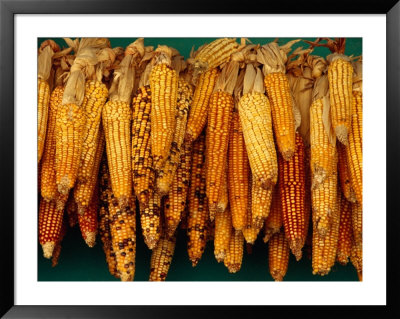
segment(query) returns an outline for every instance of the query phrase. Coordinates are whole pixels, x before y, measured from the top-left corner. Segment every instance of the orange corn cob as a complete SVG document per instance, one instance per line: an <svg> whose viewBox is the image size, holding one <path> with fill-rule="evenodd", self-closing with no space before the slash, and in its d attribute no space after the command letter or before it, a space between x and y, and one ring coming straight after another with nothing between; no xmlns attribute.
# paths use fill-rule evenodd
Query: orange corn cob
<svg viewBox="0 0 400 319"><path fill-rule="evenodd" d="M204 251L207 238L206 234L208 225L209 216L206 192L206 181L205 148L205 134L204 131L194 143L193 148L191 176L188 197L188 210L187 223L188 245L188 254L193 266L196 266L200 259Z"/></svg>
<svg viewBox="0 0 400 319"><path fill-rule="evenodd" d="M215 211L210 211L210 221L214 221L215 213L219 211L225 211L227 208L229 199L228 192L228 166L228 162L226 159L224 169L222 177L220 191L218 197Z"/></svg>
<svg viewBox="0 0 400 319"><path fill-rule="evenodd" d="M92 174L84 180L78 180L74 188L74 199L78 206L78 212L80 215L83 214L86 209L90 204L91 198L93 198L95 190L95 186L98 179L98 175L101 159L104 151L105 145L105 141L104 134L101 129L97 138L96 144L96 148L93 161Z"/></svg>
<svg viewBox="0 0 400 319"><path fill-rule="evenodd" d="M153 196L149 199L149 203L147 207L140 209L140 214L141 226L144 240L149 249L153 249L157 244L160 238L161 234L161 197L157 193L153 193Z"/></svg>
<svg viewBox="0 0 400 319"><path fill-rule="evenodd" d="M79 225L81 232L82 236L86 243L89 247L93 247L95 245L98 226L98 218L99 202L98 189L98 185L96 185L95 190L93 194L89 205L86 209L83 214L78 214Z"/></svg>
<svg viewBox="0 0 400 319"><path fill-rule="evenodd" d="M226 253L226 257L224 259L224 265L229 269L227 270L231 273L235 273L239 271L242 265L243 251L244 240L243 233L239 231L232 230L231 235L231 237L229 243L229 248Z"/></svg>
<svg viewBox="0 0 400 319"><path fill-rule="evenodd" d="M61 249L62 247L61 243L67 231L67 222L65 218L64 217L62 224L58 242L57 242L53 251L52 258L52 267L54 267L58 265L59 258L61 253Z"/></svg>
<svg viewBox="0 0 400 319"><path fill-rule="evenodd" d="M273 192L272 196L272 200L270 212L268 216L265 221L264 228L264 243L267 243L274 234L279 233L282 226L283 226L282 209L282 205L280 200L279 191L277 187L276 187Z"/></svg>
<svg viewBox="0 0 400 319"><path fill-rule="evenodd" d="M340 54L333 54L326 59L330 62L328 69L329 88L331 109L330 113L333 127L337 137L340 142L346 145L348 144L348 132L350 131L350 127L352 114L352 90L353 68L348 57Z"/></svg>
<svg viewBox="0 0 400 319"><path fill-rule="evenodd" d="M231 236L232 228L232 219L231 212L229 208L222 212L217 212L215 216L215 227L214 250L214 254L217 261L219 262L223 261L229 248L229 244Z"/></svg>
<svg viewBox="0 0 400 319"><path fill-rule="evenodd" d="M51 258L56 244L59 240L60 233L63 220L63 210L57 210L54 202L48 202L41 198L39 208L39 242L43 249L43 254L45 258Z"/></svg>
<svg viewBox="0 0 400 319"><path fill-rule="evenodd" d="M362 195L362 174L363 170L362 141L362 93L358 91L353 91L353 111L351 123L351 129L349 135L349 142L346 148L348 164L350 176L351 183L354 189L356 198L358 202L362 204L363 200Z"/></svg>
<svg viewBox="0 0 400 319"><path fill-rule="evenodd" d="M287 272L289 261L289 253L290 249L288 240L286 238L285 234L283 230L278 233L274 234L269 241L268 245L269 255L269 270L271 275L275 281L282 281Z"/></svg>
<svg viewBox="0 0 400 319"><path fill-rule="evenodd" d="M273 189L271 188L264 189L260 185L255 183L253 178L251 188L252 186L251 207L251 222L256 229L261 229L264 222L269 215L272 198Z"/></svg>
<svg viewBox="0 0 400 319"><path fill-rule="evenodd" d="M229 138L229 132L232 113L234 103L232 95L223 91L218 91L212 94L209 107L208 121L206 139L206 157L207 161L206 186L206 190L210 211L215 211L217 208L217 204L218 198L222 184L222 179L227 159L227 154Z"/></svg>
<svg viewBox="0 0 400 319"><path fill-rule="evenodd" d="M178 84L178 77L176 71L165 63L161 63L153 67L150 76L150 85L152 97L151 120L151 140L153 160L154 167L157 171L161 169L167 159L171 146L175 129L176 119L176 111Z"/></svg>
<svg viewBox="0 0 400 319"><path fill-rule="evenodd" d="M149 281L165 281L171 264L175 248L176 242L176 233L171 236L165 236L165 232L161 237L156 247L152 251L151 259L150 264L150 276Z"/></svg>
<svg viewBox="0 0 400 319"><path fill-rule="evenodd" d="M179 160L183 151L183 143L187 120L188 113L191 105L193 89L187 82L182 79L179 79L178 84L178 97L176 106L177 110L176 123L176 127L171 145L170 152L167 159L162 168L158 173L156 182L157 184L157 190L161 196L166 195L170 188L179 164Z"/></svg>
<svg viewBox="0 0 400 319"><path fill-rule="evenodd" d="M304 244L306 236L305 227L305 201L306 197L305 190L306 185L305 174L305 157L304 144L302 138L299 133L296 133L296 148L293 156L289 161L285 161L280 155L278 156L279 162L279 190L282 207L282 211L283 223L286 237L288 240L289 246L296 259L300 260L302 256L302 248Z"/></svg>
<svg viewBox="0 0 400 319"><path fill-rule="evenodd" d="M346 199L351 202L355 202L356 200L355 193L351 183L350 178L347 156L345 146L344 146L340 143L337 144L338 158L338 163L339 179L342 192Z"/></svg>
<svg viewBox="0 0 400 319"><path fill-rule="evenodd" d="M113 250L114 251L117 264L117 273L122 281L133 281L135 270L136 240L136 224L135 211L132 207L133 201L131 198L129 201L129 205L122 209L119 207L118 200L113 195L109 201L110 226Z"/></svg>
<svg viewBox="0 0 400 319"><path fill-rule="evenodd" d="M130 128L131 112L129 103L121 101L116 100L112 101L108 101L103 108L102 119L106 143L107 156L113 194L118 199L120 207L122 208L128 205L128 200L132 193L131 160L131 147Z"/></svg>
<svg viewBox="0 0 400 319"><path fill-rule="evenodd" d="M73 194L70 193L67 202L65 206L65 211L67 215L68 223L70 228L74 227L78 222L78 218L77 205L74 199Z"/></svg>
<svg viewBox="0 0 400 319"><path fill-rule="evenodd" d="M358 244L362 243L362 229L363 209L361 204L357 202L356 203L352 203L351 207L352 209L351 215L352 223L352 229L355 243Z"/></svg>
<svg viewBox="0 0 400 319"><path fill-rule="evenodd" d="M217 68L213 68L200 75L198 82L194 91L193 100L190 110L189 115L187 122L187 126L185 136L185 142L191 143L196 140L202 131L206 124L209 104L210 98L212 94L216 81L220 73Z"/></svg>
<svg viewBox="0 0 400 319"><path fill-rule="evenodd" d="M340 264L345 265L347 264L351 253L352 239L352 227L351 214L352 216L351 208L351 204L344 196L344 194L342 194L341 202L340 217L339 236L338 243L337 256L337 260Z"/></svg>
<svg viewBox="0 0 400 319"><path fill-rule="evenodd" d="M135 192L140 204L145 207L148 205L149 200L152 196L154 190L155 174L153 167L153 159L151 151L150 135L151 127L150 121L151 105L151 95L150 86L146 85L139 88L136 95L133 100L132 142L132 169L133 185Z"/></svg>
<svg viewBox="0 0 400 319"><path fill-rule="evenodd" d="M244 228L246 224L247 212L249 201L247 196L249 187L250 187L248 178L250 171L249 161L248 158L238 111L237 110L233 112L231 127L231 132L229 137L228 156L228 188L229 200L232 217L232 224L236 231Z"/></svg>
<svg viewBox="0 0 400 319"><path fill-rule="evenodd" d="M190 176L191 162L191 158L192 154L190 145L185 145L182 150L180 158L180 162L177 170L173 179L172 184L167 196L165 198L164 205L164 209L166 230L167 236L173 236L179 223L181 219L186 206L186 201L189 188Z"/></svg>
<svg viewBox="0 0 400 319"><path fill-rule="evenodd" d="M250 244L254 244L255 240L256 240L261 227L257 227L255 226L260 226L253 223L252 205L248 205L246 221L246 224L242 231L245 241ZM253 200L253 187L249 187L248 193L248 197L252 202ZM252 186L253 184L253 179L251 173L249 176L249 182Z"/></svg>
<svg viewBox="0 0 400 319"><path fill-rule="evenodd" d="M43 198L47 201L55 200L57 192L56 175L56 159L55 155L56 151L56 137L55 133L57 109L61 104L64 91L64 87L58 85L53 91L51 95L48 115L47 130L47 135L42 158L41 163L41 194Z"/></svg>
<svg viewBox="0 0 400 319"><path fill-rule="evenodd" d="M38 77L38 163L40 162L43 152L46 136L47 124L48 116L48 112L50 97L50 88L48 82Z"/></svg>
<svg viewBox="0 0 400 319"><path fill-rule="evenodd" d="M352 245L350 258L351 262L356 269L359 277L359 280L362 281L363 262L362 243L357 243L353 241Z"/></svg>

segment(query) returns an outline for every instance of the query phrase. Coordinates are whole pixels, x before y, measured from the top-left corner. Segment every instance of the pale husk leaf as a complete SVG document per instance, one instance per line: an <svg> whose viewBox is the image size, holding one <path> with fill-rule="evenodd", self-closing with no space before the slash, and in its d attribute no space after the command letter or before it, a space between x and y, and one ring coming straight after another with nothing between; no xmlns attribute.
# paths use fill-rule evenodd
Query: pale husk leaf
<svg viewBox="0 0 400 319"><path fill-rule="evenodd" d="M153 67L154 66L150 63L148 63L145 68L141 76L139 81L138 88L143 87L141 86L149 85L149 80L151 71Z"/></svg>
<svg viewBox="0 0 400 319"><path fill-rule="evenodd" d="M257 74L255 69L253 65L251 64L247 64L245 72L244 80L243 85L243 95L247 94L247 93L251 92L254 85L254 82Z"/></svg>
<svg viewBox="0 0 400 319"><path fill-rule="evenodd" d="M239 63L235 61L230 61L232 62L227 63L223 69L219 77L218 78L214 88L214 92L219 91L224 91L228 93L233 94L238 75L239 67Z"/></svg>
<svg viewBox="0 0 400 319"><path fill-rule="evenodd" d="M263 65L263 71L264 75L272 73L286 73L285 65L287 61L287 53L289 52L292 45L301 40L294 40L289 42L283 46L279 47L279 45L275 42L269 43L262 46L257 52L257 61Z"/></svg>
<svg viewBox="0 0 400 319"><path fill-rule="evenodd" d="M114 76L111 87L109 93L109 97L111 101L115 101L130 102L131 97L134 85L135 73L135 59L133 55L126 55L119 65L117 69L114 70Z"/></svg>
<svg viewBox="0 0 400 319"><path fill-rule="evenodd" d="M234 90L233 94L234 96L235 105L235 109L237 109L237 106L239 101L243 94L243 87L245 74L245 70L243 69L239 71L239 75L238 75Z"/></svg>
<svg viewBox="0 0 400 319"><path fill-rule="evenodd" d="M42 79L46 81L47 81L50 75L50 71L52 66L52 57L54 53L51 47L50 46L46 46L39 55L38 58L38 78Z"/></svg>
<svg viewBox="0 0 400 319"><path fill-rule="evenodd" d="M263 94L265 93L264 78L263 74L260 68L256 68L256 75L254 83L252 90L252 92L263 93Z"/></svg>
<svg viewBox="0 0 400 319"><path fill-rule="evenodd" d="M329 55L328 55L326 59L330 63L334 62L336 60L341 59L348 62L351 62L351 58L343 54L337 53L333 53Z"/></svg>
<svg viewBox="0 0 400 319"><path fill-rule="evenodd" d="M163 45L159 45L155 51L154 59L154 63L155 65L160 64L166 64L171 67L173 51L170 47Z"/></svg>

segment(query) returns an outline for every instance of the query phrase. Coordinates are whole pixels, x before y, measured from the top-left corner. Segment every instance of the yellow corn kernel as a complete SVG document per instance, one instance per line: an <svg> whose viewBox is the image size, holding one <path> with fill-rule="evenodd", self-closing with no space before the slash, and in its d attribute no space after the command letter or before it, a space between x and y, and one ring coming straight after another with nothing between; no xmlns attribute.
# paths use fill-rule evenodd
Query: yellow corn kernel
<svg viewBox="0 0 400 319"><path fill-rule="evenodd" d="M48 111L50 99L50 88L48 82L38 77L38 164L40 161L43 153L46 136L48 116Z"/></svg>
<svg viewBox="0 0 400 319"><path fill-rule="evenodd" d="M62 104L57 108L56 123L56 153L56 182L59 193L63 195L68 195L69 190L73 187L77 178L78 171L82 153L83 136L85 125L85 118L84 109L79 105L71 103L72 104Z"/></svg>
<svg viewBox="0 0 400 319"><path fill-rule="evenodd" d="M246 224L242 231L245 241L249 244L254 244L255 240L256 240L262 226L258 225L261 223L258 223L254 224L253 221L252 205L248 205L247 215L246 220ZM252 202L253 200L253 187L249 187L248 196L248 197ZM253 184L253 179L251 173L249 176L249 181L252 186ZM265 190L261 191L260 190L261 188L258 189L259 193L263 194Z"/></svg>
<svg viewBox="0 0 400 319"><path fill-rule="evenodd" d="M177 110L176 123L176 127L171 145L170 152L163 166L158 172L156 181L157 187L157 192L162 196L166 195L170 188L176 172L182 152L184 137L189 109L191 104L192 96L192 88L187 82L182 79L179 79L178 84L178 98L176 106Z"/></svg>
<svg viewBox="0 0 400 319"><path fill-rule="evenodd" d="M275 187L272 196L272 200L270 212L268 216L265 221L264 228L264 236L263 240L266 244L274 234L279 233L282 226L283 226L282 209L282 204L280 198L278 187Z"/></svg>
<svg viewBox="0 0 400 319"><path fill-rule="evenodd" d="M160 239L156 247L152 251L150 265L150 274L149 281L165 281L171 264L175 248L176 242L176 233L171 236L167 236L166 234L163 234Z"/></svg>
<svg viewBox="0 0 400 319"><path fill-rule="evenodd" d="M340 143L337 144L338 158L338 168L339 178L341 189L343 193L343 194L347 200L354 203L356 200L356 198L354 190L350 180L350 176L346 151L345 146Z"/></svg>
<svg viewBox="0 0 400 319"><path fill-rule="evenodd" d="M176 124L176 111L178 84L178 77L176 71L163 62L153 67L150 76L150 85L152 97L151 118L151 146L153 158L153 166L157 171L162 168L169 154Z"/></svg>
<svg viewBox="0 0 400 319"><path fill-rule="evenodd" d="M293 156L295 149L295 124L293 110L293 100L290 89L289 82L285 74L280 72L275 72L265 75L264 82L268 97L271 101L272 119L273 127L275 134L278 149L285 160L289 160Z"/></svg>
<svg viewBox="0 0 400 319"><path fill-rule="evenodd" d="M136 95L133 99L132 143L132 174L134 190L141 206L146 207L154 191L155 175L153 167L153 159L151 149L150 133L151 129L150 119L151 107L151 95L150 86L146 85L139 88Z"/></svg>
<svg viewBox="0 0 400 319"><path fill-rule="evenodd" d="M209 104L210 99L217 79L220 73L217 68L213 68L200 75L198 82L194 91L193 100L190 110L187 122L187 126L185 136L185 142L191 143L196 140L201 133L206 124Z"/></svg>
<svg viewBox="0 0 400 319"><path fill-rule="evenodd" d="M41 162L41 194L43 198L47 201L55 200L57 194L56 173L56 134L55 136L56 123L57 109L61 104L64 91L64 87L58 85L53 91L51 95L48 116L46 141Z"/></svg>
<svg viewBox="0 0 400 319"><path fill-rule="evenodd" d="M349 142L346 148L348 165L349 169L351 183L354 189L356 198L358 202L362 204L363 200L362 193L362 177L363 167L362 144L362 92L353 91L353 111L351 123L351 129L349 135Z"/></svg>
<svg viewBox="0 0 400 319"><path fill-rule="evenodd" d="M231 236L232 228L232 219L231 212L229 208L222 212L217 212L215 216L215 222L214 254L217 261L219 262L223 261L229 248L229 244Z"/></svg>
<svg viewBox="0 0 400 319"><path fill-rule="evenodd" d="M352 211L351 215L352 223L352 229L355 243L360 244L358 243L362 243L362 229L363 209L361 204L357 202L356 203L352 203L351 207Z"/></svg>
<svg viewBox="0 0 400 319"><path fill-rule="evenodd" d="M350 258L351 262L356 269L359 276L359 280L362 281L363 262L362 243L357 243L353 241L352 245Z"/></svg>
<svg viewBox="0 0 400 319"><path fill-rule="evenodd" d="M239 112L246 148L253 177L257 183L261 184L262 188L267 188L276 184L278 175L278 166L272 126L271 107L268 98L262 93L255 92L243 95L239 102Z"/></svg>
<svg viewBox="0 0 400 319"><path fill-rule="evenodd" d="M226 257L224 259L224 265L229 269L227 270L231 273L235 273L239 271L241 267L242 263L243 255L243 249L244 241L243 232L239 231L232 230L231 235L231 237L229 243L229 248L226 253Z"/></svg>
<svg viewBox="0 0 400 319"><path fill-rule="evenodd" d="M285 161L280 154L278 157L279 161L279 175L278 180L280 197L282 205L282 216L285 233L288 240L289 246L292 252L295 256L296 260L300 260L302 256L302 249L305 242L306 232L306 221L305 204L306 196L305 153L303 140L299 133L296 133L296 146L295 153L289 161Z"/></svg>
<svg viewBox="0 0 400 319"><path fill-rule="evenodd" d="M226 210L228 206L228 200L229 202L228 193L228 174L227 170L228 170L227 164L228 164L226 159L224 169L222 177L220 191L218 197L215 211L210 211L210 221L214 221L215 213L219 211L221 212Z"/></svg>
<svg viewBox="0 0 400 319"><path fill-rule="evenodd" d="M344 194L342 194L341 202L340 217L339 236L338 243L337 256L337 260L340 264L345 265L347 264L351 253L351 249L353 236L352 231L352 221L351 219L352 215L351 208L351 204L344 196Z"/></svg>
<svg viewBox="0 0 400 319"><path fill-rule="evenodd" d="M268 246L269 256L268 254L269 262L269 270L271 275L275 281L282 281L287 272L289 261L289 253L290 249L288 240L286 238L283 230L278 233L274 234L269 241Z"/></svg>
<svg viewBox="0 0 400 319"><path fill-rule="evenodd" d="M212 94L209 107L208 121L206 139L206 157L207 161L206 186L206 190L210 212L213 212L217 210L217 203L222 185L222 180L226 166L230 127L231 119L234 103L232 95L226 92L218 91Z"/></svg>
<svg viewBox="0 0 400 319"><path fill-rule="evenodd" d="M259 184L255 183L253 178L251 188L252 186L251 207L251 222L255 229L261 229L266 219L270 213L270 205L271 207L273 189L270 187L266 189L262 188Z"/></svg>
<svg viewBox="0 0 400 319"><path fill-rule="evenodd" d="M348 134L350 130L352 111L352 95L353 73L353 68L350 61L344 59L339 56L333 58L329 65L328 70L329 89L331 109L330 112L332 124L337 137L340 142L346 145L348 144Z"/></svg>
<svg viewBox="0 0 400 319"><path fill-rule="evenodd" d="M228 155L228 188L229 200L232 217L232 224L236 231L244 228L246 224L247 212L249 202L249 198L247 197L249 186L249 179L250 167L243 134L242 126L240 122L239 113L235 110L232 117L231 130L229 138Z"/></svg>
<svg viewBox="0 0 400 319"><path fill-rule="evenodd" d="M108 163L111 181L112 189L114 196L118 199L120 207L122 208L128 205L128 200L130 197L132 192L131 161L131 141L130 128L131 112L129 103L116 100L114 101L108 101L103 108L102 116L102 120L106 143L106 147Z"/></svg>

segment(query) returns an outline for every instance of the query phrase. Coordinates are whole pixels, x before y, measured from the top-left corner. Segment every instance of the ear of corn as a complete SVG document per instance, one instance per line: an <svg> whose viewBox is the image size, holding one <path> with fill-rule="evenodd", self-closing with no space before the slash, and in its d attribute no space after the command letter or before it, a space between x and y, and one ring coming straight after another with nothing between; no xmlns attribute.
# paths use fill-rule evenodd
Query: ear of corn
<svg viewBox="0 0 400 319"><path fill-rule="evenodd" d="M205 136L204 131L194 143L193 145L192 166L188 200L187 231L188 237L188 254L193 266L196 266L201 258L205 248L207 237L207 232L209 216L207 199L206 194L206 181L205 148Z"/></svg>
<svg viewBox="0 0 400 319"><path fill-rule="evenodd" d="M244 240L243 233L239 231L232 230L230 239L229 244L229 248L226 253L226 257L224 259L224 265L229 269L227 270L231 273L235 273L239 271L241 267L242 263L243 253Z"/></svg>
<svg viewBox="0 0 400 319"><path fill-rule="evenodd" d="M351 129L349 135L349 142L346 148L348 164L350 176L351 183L354 189L356 198L358 202L362 204L363 200L362 195L362 174L363 170L362 141L362 93L354 90L353 95L353 113L351 123Z"/></svg>
<svg viewBox="0 0 400 319"><path fill-rule="evenodd" d="M362 243L357 243L354 241L353 241L351 249L351 253L350 258L351 262L357 271L359 278L360 281L362 281L363 263Z"/></svg>
<svg viewBox="0 0 400 319"><path fill-rule="evenodd" d="M70 193L65 206L65 212L67 215L68 224L70 228L74 227L78 222L78 218L77 205L72 194Z"/></svg>
<svg viewBox="0 0 400 319"><path fill-rule="evenodd" d="M217 79L220 73L217 68L213 68L200 75L198 82L194 91L193 100L190 110L187 122L187 126L185 136L185 142L191 143L196 140L201 133L206 124L210 99Z"/></svg>
<svg viewBox="0 0 400 319"><path fill-rule="evenodd" d="M340 264L345 265L347 264L351 253L352 239L353 238L352 233L352 222L351 218L352 214L351 209L351 203L345 198L342 193L340 212L340 219L339 234L337 254L337 260Z"/></svg>
<svg viewBox="0 0 400 319"><path fill-rule="evenodd" d="M231 212L229 208L222 212L217 212L215 216L215 227L214 250L214 254L217 261L219 262L223 261L229 248L229 244L231 236L232 228L232 219Z"/></svg>
<svg viewBox="0 0 400 319"><path fill-rule="evenodd" d="M150 135L151 127L150 121L151 105L151 95L150 86L146 85L139 88L136 95L133 100L132 142L132 174L134 190L141 206L146 207L154 191L155 173L153 167L153 159L151 149Z"/></svg>
<svg viewBox="0 0 400 319"><path fill-rule="evenodd" d="M261 229L266 219L270 213L270 209L272 198L273 189L272 187L265 189L256 183L253 178L251 188L252 186L251 207L251 222L255 229Z"/></svg>
<svg viewBox="0 0 400 319"><path fill-rule="evenodd" d="M275 281L282 281L285 276L287 272L289 261L289 253L290 249L288 240L287 240L283 231L281 231L273 235L269 241L268 245L269 257L269 270L271 275Z"/></svg>
<svg viewBox="0 0 400 319"><path fill-rule="evenodd" d="M149 281L165 281L172 261L176 243L176 233L171 236L167 236L164 232L156 247L152 251L151 259L150 264L150 276Z"/></svg>
<svg viewBox="0 0 400 319"><path fill-rule="evenodd" d="M131 145L130 128L131 112L129 103L117 100L108 101L103 108L102 119L106 143L107 156L113 194L118 199L120 207L122 208L128 205L128 200L130 197L132 192L131 161Z"/></svg>
<svg viewBox="0 0 400 319"><path fill-rule="evenodd" d="M182 79L179 79L178 84L178 97L176 106L177 110L176 122L176 126L168 157L161 170L159 170L156 182L157 184L157 190L161 196L166 195L169 190L176 172L181 157L186 126L188 113L189 111L192 99L192 88L187 82Z"/></svg>
<svg viewBox="0 0 400 319"><path fill-rule="evenodd" d="M63 220L59 237L58 242L57 242L53 251L52 258L52 267L54 267L58 265L59 258L61 253L61 249L62 247L61 243L67 231L67 222L66 218L63 218Z"/></svg>
<svg viewBox="0 0 400 319"><path fill-rule="evenodd" d="M61 104L64 91L64 87L58 85L53 91L51 95L49 108L49 112L47 124L47 135L42 158L41 165L41 194L43 198L47 201L55 200L57 192L56 175L56 136L55 131L56 127L57 109Z"/></svg>
<svg viewBox="0 0 400 319"><path fill-rule="evenodd" d="M242 230L246 243L253 244L256 240L261 227L255 227L260 225L259 224L255 225L253 222L252 205L248 205L246 221L246 225L245 226ZM248 193L248 197L252 202L253 200L253 187L249 187ZM253 185L253 179L250 173L249 178L250 185Z"/></svg>
<svg viewBox="0 0 400 319"><path fill-rule="evenodd" d="M54 202L48 202L41 198L39 208L39 242L43 249L43 254L45 258L51 258L55 247L59 239L62 224L63 220L63 210L57 210Z"/></svg>
<svg viewBox="0 0 400 319"><path fill-rule="evenodd" d="M249 198L247 197L249 186L249 177L250 169L248 157L244 140L242 127L240 122L238 110L233 112L231 127L231 130L229 138L228 155L228 188L229 200L232 217L232 224L236 231L244 228L246 224L247 211L249 203Z"/></svg>
<svg viewBox="0 0 400 319"><path fill-rule="evenodd" d="M270 212L268 216L265 221L264 228L264 237L263 239L266 244L274 234L279 233L280 230L283 225L282 210L282 204L280 200L279 190L277 186L273 192L272 196L272 200Z"/></svg>
<svg viewBox="0 0 400 319"><path fill-rule="evenodd" d="M346 145L348 144L348 133L350 129L352 110L352 90L353 68L348 58L343 55L334 54L327 59L330 63L328 68L329 90L330 94L331 114L332 125L335 131L337 137L340 142Z"/></svg>
<svg viewBox="0 0 400 319"><path fill-rule="evenodd" d="M90 247L94 247L96 242L96 238L98 226L98 214L99 206L98 185L95 185L95 192L94 190L89 206L85 210L83 214L78 214L78 221L82 236L86 243Z"/></svg>
<svg viewBox="0 0 400 319"><path fill-rule="evenodd" d="M148 206L140 209L140 214L141 226L144 239L146 244L149 249L153 249L157 244L160 238L161 234L161 198L158 193L153 193L152 197L150 197Z"/></svg>
<svg viewBox="0 0 400 319"><path fill-rule="evenodd" d="M338 158L338 167L339 179L342 192L346 199L351 202L355 202L356 198L354 190L350 179L350 175L349 171L348 162L345 146L344 146L340 143L337 144Z"/></svg>
<svg viewBox="0 0 400 319"><path fill-rule="evenodd" d="M305 164L305 153L303 140L299 133L296 133L296 148L294 154L290 160L286 162L279 154L279 188L280 198L282 205L282 214L285 233L291 250L297 260L300 260L302 256L302 248L304 244L306 235L305 222L305 202L306 198L305 189L306 185Z"/></svg>
<svg viewBox="0 0 400 319"><path fill-rule="evenodd" d="M132 281L134 277L135 271L136 241L136 224L135 211L133 207L132 208L133 202L130 198L129 205L121 209L119 206L118 201L115 197L111 196L108 207L109 207L110 219L110 226L113 250L114 251L117 264L117 272L122 281Z"/></svg>
<svg viewBox="0 0 400 319"><path fill-rule="evenodd" d="M351 204L352 214L351 212L352 226L354 240L357 244L362 243L362 229L363 209L361 204L357 202Z"/></svg>
<svg viewBox="0 0 400 319"><path fill-rule="evenodd" d="M207 170L206 181L207 185L206 189L209 206L210 211L216 211L218 198L221 190L222 183L227 157L230 125L234 102L231 94L223 91L218 91L212 94L210 101L206 139L206 148Z"/></svg>
<svg viewBox="0 0 400 319"><path fill-rule="evenodd" d="M210 210L210 221L214 221L215 215L216 212L220 211L224 211L227 209L228 205L229 198L228 191L228 166L227 160L226 160L221 182L220 192L219 193L216 206L216 210Z"/></svg>
<svg viewBox="0 0 400 319"><path fill-rule="evenodd" d="M168 236L172 236L175 232L181 219L186 206L187 195L189 190L190 177L191 161L192 154L190 145L185 145L182 150L180 158L180 162L172 182L172 184L167 196L166 197L164 203L164 208L166 232Z"/></svg>
<svg viewBox="0 0 400 319"><path fill-rule="evenodd" d="M40 162L43 152L46 136L48 116L48 112L50 97L50 88L48 82L38 77L38 163Z"/></svg>
<svg viewBox="0 0 400 319"><path fill-rule="evenodd" d="M176 111L178 84L178 77L176 71L165 63L161 63L153 67L150 76L150 85L152 97L151 118L151 146L153 158L153 166L157 171L161 169L167 159L171 146L175 129L176 119Z"/></svg>

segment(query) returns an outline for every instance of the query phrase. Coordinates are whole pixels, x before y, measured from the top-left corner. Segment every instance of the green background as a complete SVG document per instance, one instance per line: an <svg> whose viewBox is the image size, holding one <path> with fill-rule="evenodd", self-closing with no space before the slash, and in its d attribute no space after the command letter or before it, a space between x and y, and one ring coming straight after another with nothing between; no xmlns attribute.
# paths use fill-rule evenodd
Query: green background
<svg viewBox="0 0 400 319"><path fill-rule="evenodd" d="M196 267L191 267L186 248L187 240L185 231L179 229L174 255L166 281L273 281L269 273L268 262L268 250L267 245L263 243L261 234L249 253L245 246L241 271L231 275L222 263L217 263L214 257L212 241L208 243L202 258ZM114 281L118 280L109 274L100 238L98 237L96 247L88 248L81 236L79 226L69 229L62 243L62 248L58 265L53 268L50 261L43 257L41 248L38 243L38 281ZM331 272L326 276L313 275L310 256L305 246L303 250L303 257L298 263L291 254L285 281L358 281L357 272L350 263L345 267L337 263L332 268ZM200 45L211 42L214 38L145 38L145 45L152 45L156 47L158 44L171 46L177 49L187 59L193 45L197 49ZM139 218L137 224L137 244L135 281L147 281L149 277L151 251L145 246L141 232ZM362 54L362 38L347 38L345 54L357 56ZM121 46L125 47L137 38L110 38L111 47ZM250 42L263 44L273 41L275 38L249 38ZM326 48L317 47L312 54L327 56L331 52ZM60 38L52 38L62 47L66 47L65 41ZM283 44L294 38L280 38L278 43ZM300 46L307 47L307 43L299 42L293 48ZM46 39L38 38L38 45ZM308 40L315 40L315 38L304 38Z"/></svg>

